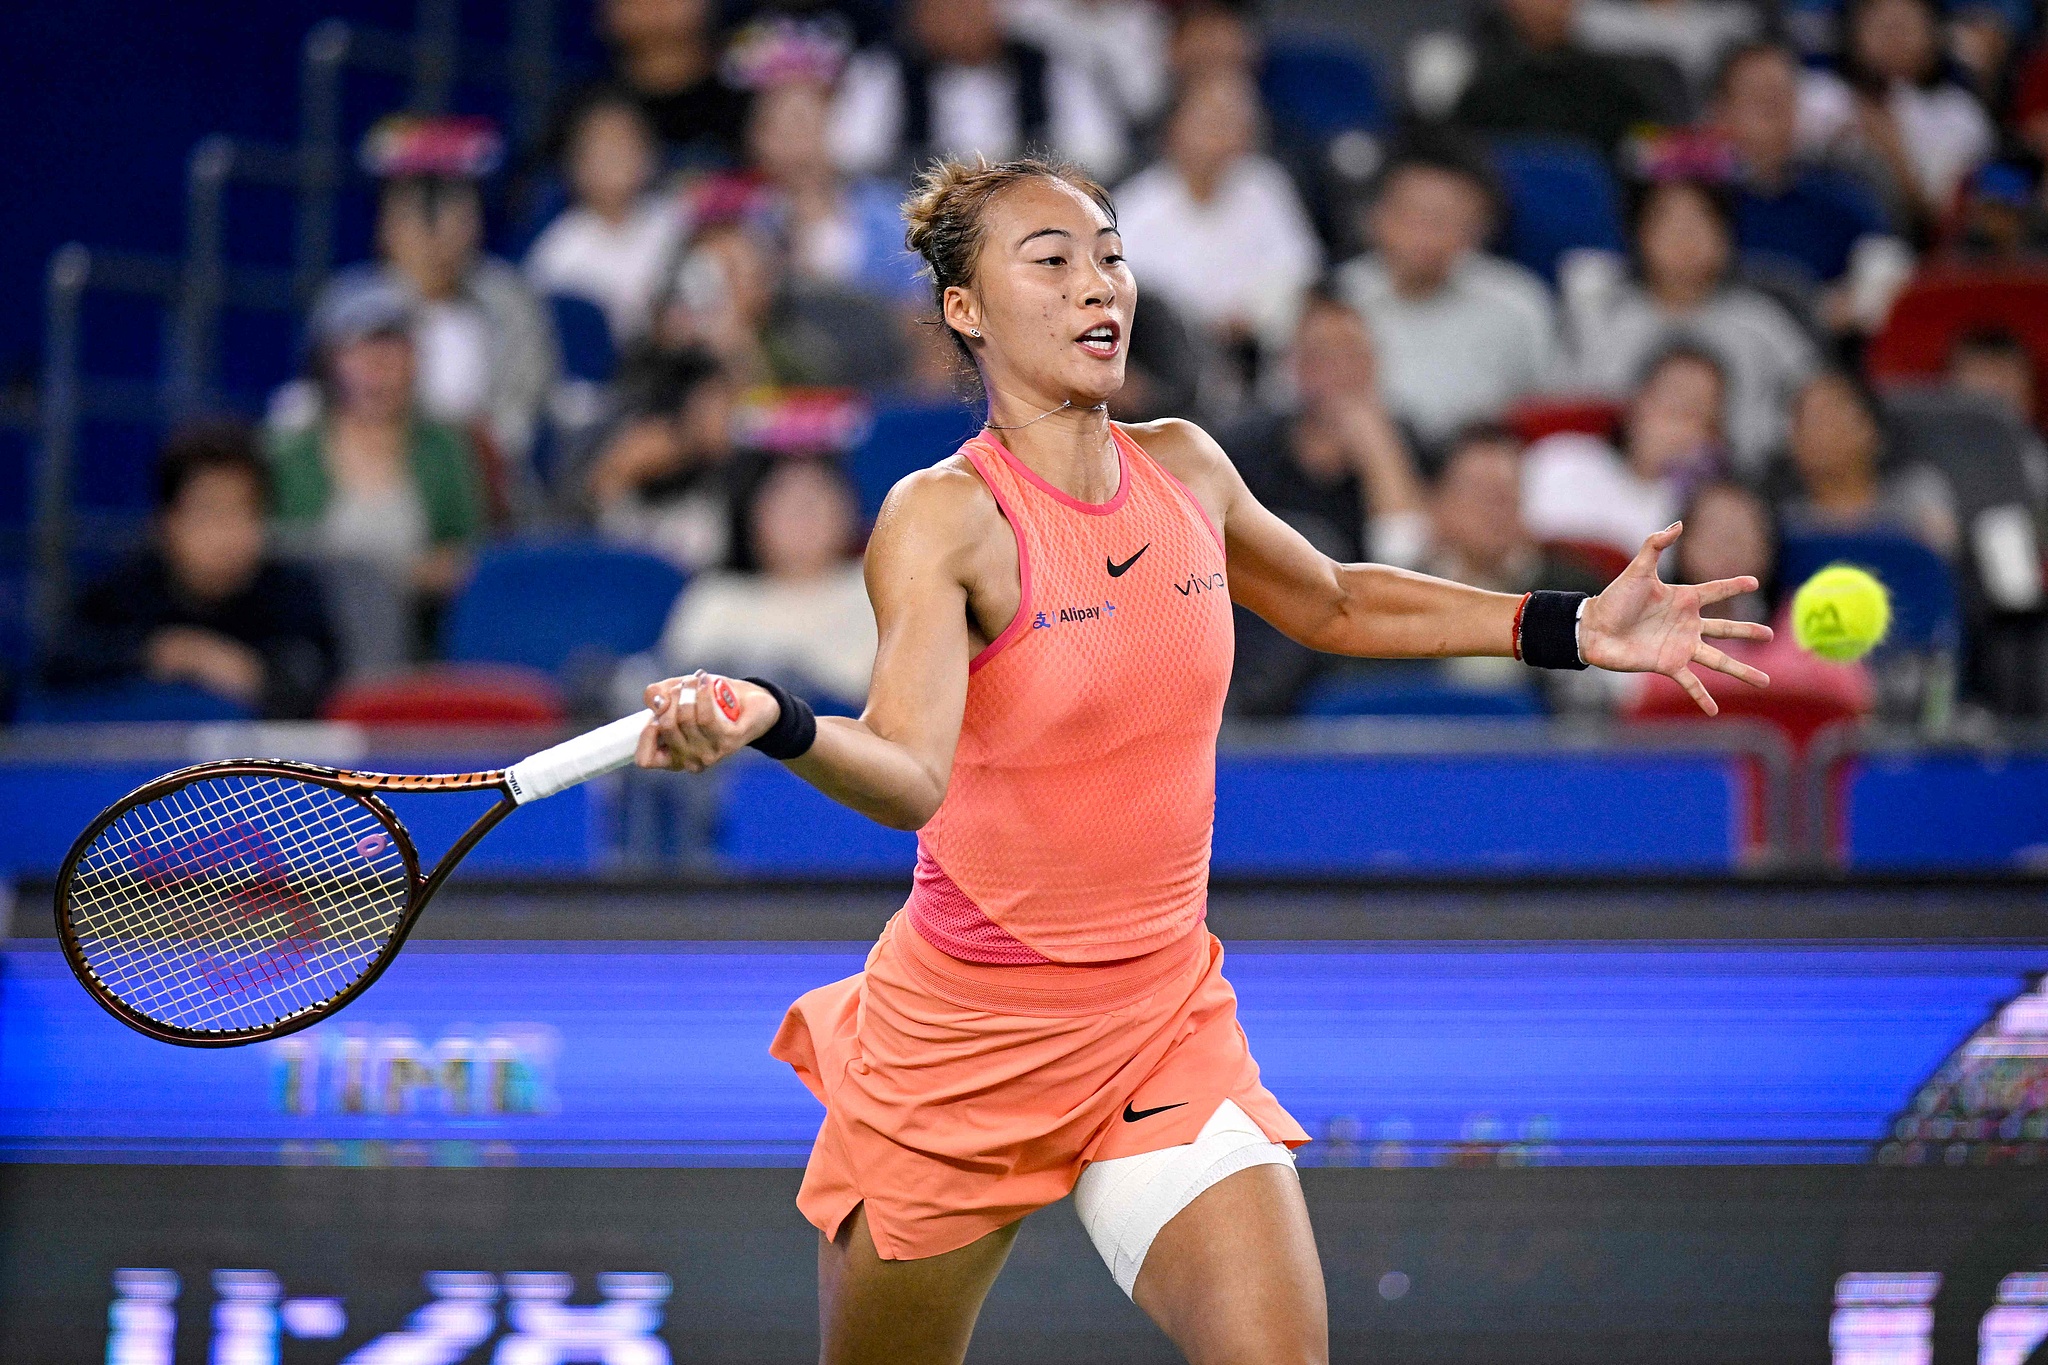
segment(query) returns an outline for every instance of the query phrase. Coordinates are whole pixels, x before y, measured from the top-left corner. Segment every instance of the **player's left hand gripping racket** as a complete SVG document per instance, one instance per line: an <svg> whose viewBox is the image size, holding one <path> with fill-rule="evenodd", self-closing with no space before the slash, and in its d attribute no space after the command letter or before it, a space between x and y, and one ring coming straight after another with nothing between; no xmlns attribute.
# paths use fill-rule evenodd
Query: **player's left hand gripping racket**
<svg viewBox="0 0 2048 1365"><path fill-rule="evenodd" d="M186 1046L230 1047L296 1032L343 1008L371 985L399 951L428 900L472 847L512 810L629 764L651 713L643 711L547 749L501 771L413 776L347 771L288 761L237 759L188 767L148 783L100 815L75 842L62 867L56 897L56 928L71 967L94 998L116 1018L151 1037ZM502 794L424 877L409 834L377 792L469 792L494 789ZM720 704L736 719L736 699L720 684ZM677 704L693 702L694 690L684 688Z"/></svg>

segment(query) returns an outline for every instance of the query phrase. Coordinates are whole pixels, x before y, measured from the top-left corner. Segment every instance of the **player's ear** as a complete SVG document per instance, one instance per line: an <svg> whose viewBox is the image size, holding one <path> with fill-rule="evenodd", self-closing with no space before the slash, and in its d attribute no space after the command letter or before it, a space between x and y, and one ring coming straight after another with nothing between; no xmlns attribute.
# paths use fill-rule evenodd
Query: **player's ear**
<svg viewBox="0 0 2048 1365"><path fill-rule="evenodd" d="M982 326L981 307L979 301L968 288L956 285L947 287L941 302L942 316L946 326L965 340L980 339Z"/></svg>

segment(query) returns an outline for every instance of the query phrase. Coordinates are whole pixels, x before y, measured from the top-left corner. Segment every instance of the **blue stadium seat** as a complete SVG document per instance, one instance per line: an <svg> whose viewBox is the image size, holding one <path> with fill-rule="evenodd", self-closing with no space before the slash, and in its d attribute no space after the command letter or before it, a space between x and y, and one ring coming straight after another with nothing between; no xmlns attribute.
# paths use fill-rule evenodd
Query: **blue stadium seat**
<svg viewBox="0 0 2048 1365"><path fill-rule="evenodd" d="M604 384L613 377L617 364L617 353L607 320L600 306L592 300L574 294L552 293L546 298L560 345L565 375L572 379Z"/></svg>
<svg viewBox="0 0 2048 1365"><path fill-rule="evenodd" d="M628 655L654 646L686 576L665 560L643 552L591 541L501 545L483 552L471 582L451 608L443 632L443 650L449 661L515 663L559 674L580 657Z"/></svg>
<svg viewBox="0 0 2048 1365"><path fill-rule="evenodd" d="M1505 254L1555 284L1558 258L1574 247L1624 251L1625 243L1621 198L1614 176L1597 150L1588 144L1566 139L1514 138L1497 140L1493 145L1494 167L1507 201L1507 217L1500 247Z"/></svg>
<svg viewBox="0 0 2048 1365"><path fill-rule="evenodd" d="M1460 686L1437 679L1404 675L1396 679L1336 676L1311 686L1298 709L1302 714L1321 717L1394 716L1540 718L1545 712L1540 698L1532 688L1484 689Z"/></svg>
<svg viewBox="0 0 2048 1365"><path fill-rule="evenodd" d="M892 486L900 479L947 456L979 428L978 417L961 403L924 404L878 404L867 436L851 453L849 463L864 515L872 520Z"/></svg>
<svg viewBox="0 0 2048 1365"><path fill-rule="evenodd" d="M134 723L151 722L196 723L255 719L253 709L187 684L135 680L102 687L54 692L32 691L23 697L16 717L21 723L55 724L106 722Z"/></svg>
<svg viewBox="0 0 2048 1365"><path fill-rule="evenodd" d="M1374 72L1362 54L1350 46L1327 42L1277 40L1270 48L1260 82L1263 98L1277 120L1320 138L1355 129L1379 131L1385 123L1385 111Z"/></svg>
<svg viewBox="0 0 2048 1365"><path fill-rule="evenodd" d="M1937 553L1910 537L1884 534L1788 536L1782 546L1780 572L1785 583L1796 585L1831 563L1844 562L1868 569L1886 585L1892 597L1895 620L1884 648L1953 651L1961 641L1961 607L1956 579L1948 563Z"/></svg>

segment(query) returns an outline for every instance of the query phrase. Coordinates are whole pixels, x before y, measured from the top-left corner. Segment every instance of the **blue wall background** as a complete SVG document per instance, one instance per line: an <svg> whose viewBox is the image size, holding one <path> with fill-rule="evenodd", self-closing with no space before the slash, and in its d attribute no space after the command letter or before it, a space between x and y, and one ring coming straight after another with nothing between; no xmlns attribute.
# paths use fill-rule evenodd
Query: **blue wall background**
<svg viewBox="0 0 2048 1365"><path fill-rule="evenodd" d="M215 131L286 142L297 134L296 81L302 41L310 26L329 16L386 28L409 29L414 21L412 0L235 0L228 4L148 3L143 0L68 0L62 4L11 6L0 54L0 123L10 134L6 157L0 157L0 384L19 384L40 362L43 267L52 249L67 240L140 250L175 251L181 246L184 163L195 141ZM565 65L589 63L597 50L590 33L591 0L557 0L557 55ZM502 46L506 30L505 5L471 2L463 12L464 36L488 47ZM281 257L285 242L267 243Z"/></svg>

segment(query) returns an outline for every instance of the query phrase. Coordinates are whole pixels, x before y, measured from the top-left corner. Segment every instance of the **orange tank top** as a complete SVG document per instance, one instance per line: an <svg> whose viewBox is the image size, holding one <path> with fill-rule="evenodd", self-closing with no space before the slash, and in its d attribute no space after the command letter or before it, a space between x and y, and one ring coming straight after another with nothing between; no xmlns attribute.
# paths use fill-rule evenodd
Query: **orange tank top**
<svg viewBox="0 0 2048 1365"><path fill-rule="evenodd" d="M906 916L924 939L956 958L983 963L1102 963L1145 955L1185 937L1204 918L1215 798L1215 745L1233 659L1233 627L1221 537L1190 491L1112 424L1119 465L1117 492L1105 504L1082 503L1037 476L988 432L962 447L1016 535L1022 593L1019 611L1002 633L972 660L962 728L946 798L920 834L918 868Z"/></svg>

